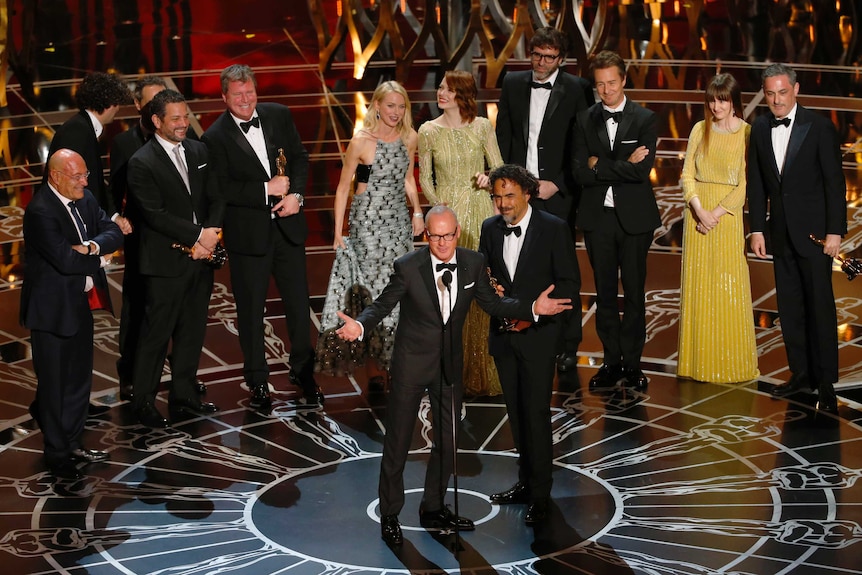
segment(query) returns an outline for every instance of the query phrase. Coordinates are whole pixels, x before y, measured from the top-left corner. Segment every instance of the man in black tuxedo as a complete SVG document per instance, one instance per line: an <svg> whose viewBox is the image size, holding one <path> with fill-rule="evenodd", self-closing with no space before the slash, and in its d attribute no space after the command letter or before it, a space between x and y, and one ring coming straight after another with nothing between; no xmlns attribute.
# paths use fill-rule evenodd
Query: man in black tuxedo
<svg viewBox="0 0 862 575"><path fill-rule="evenodd" d="M149 102L156 135L133 155L128 164L128 181L130 195L140 216L140 251L139 270L145 281L145 309L133 373L134 399L133 407L140 422L151 427L164 427L169 424L154 405L169 342L172 342L172 384L169 403L172 410L201 414L217 412L215 404L200 401L195 391L196 375L205 334L208 306L213 283L213 270L204 260L210 257L218 241L224 210L224 203L206 145L186 138L189 122L187 105L182 95L172 90L162 90ZM173 247L173 243L189 247L189 256Z"/></svg>
<svg viewBox="0 0 862 575"><path fill-rule="evenodd" d="M45 461L54 477L76 479L82 477L76 466L78 462L90 463L108 459L107 452L83 449L81 439L87 414L92 381L93 357L93 324L92 309L112 309L104 268L110 261L111 253L123 245L122 231L105 214L90 191L85 189L90 174L82 157L70 149L59 149L50 156L47 165L47 182L41 186L26 208L23 227L27 266L21 294L20 317L22 325L30 329L33 364L38 381L36 395L31 410L43 433Z"/></svg>
<svg viewBox="0 0 862 575"><path fill-rule="evenodd" d="M86 75L76 92L76 101L80 111L58 128L52 140L49 150L49 156L61 148L71 149L82 156L90 173L88 180L88 187L106 213L120 228L125 235L131 232L131 226L127 219L120 214L121 206L116 203L105 182L99 139L105 127L112 122L121 105L130 103L131 97L129 89L116 75L98 72Z"/></svg>
<svg viewBox="0 0 862 575"><path fill-rule="evenodd" d="M842 235L847 233L846 210L846 186L841 164L840 144L835 128L830 120L797 104L798 85L795 70L783 64L771 64L762 74L764 93L770 112L757 118L752 126L747 172L752 251L760 258L768 257L764 233L768 227L771 239L778 310L791 376L788 382L773 389L773 396L786 397L812 388L819 393L818 408L831 413L838 413L834 385L838 378L837 314L832 287L832 259L839 254ZM822 248L812 241L809 234L824 241Z"/></svg>
<svg viewBox="0 0 862 575"><path fill-rule="evenodd" d="M324 397L313 377L314 353L312 345L305 249L308 227L302 207L308 172L308 157L288 107L278 104L257 102L255 75L246 65L231 65L223 70L221 76L222 96L228 108L204 134L203 140L209 147L227 203L224 225L225 245L230 256L231 283L236 302L239 338L244 360L244 379L251 393L250 406L266 411L271 405L268 364L265 353L264 313L270 278L274 278L283 303L290 342L290 381L303 389L303 401L313 405L322 405ZM277 159L280 148L287 159L283 176L278 174Z"/></svg>
<svg viewBox="0 0 862 575"><path fill-rule="evenodd" d="M566 57L567 41L565 34L551 27L537 29L529 43L532 70L508 73L504 78L498 109L496 134L504 162L522 166L539 179L539 189L530 199L531 205L570 222L573 234L580 190L568 166L572 153L573 130L577 115L595 102L589 81L559 70ZM558 370L565 372L575 368L577 361L577 350L582 338L580 310L576 308L566 319L565 347L557 361Z"/></svg>
<svg viewBox="0 0 862 575"><path fill-rule="evenodd" d="M462 378L463 364L462 327L473 298L490 315L504 315L531 321L542 315L552 315L571 308L570 301L548 298L553 286L540 293L534 303L498 297L489 284L484 256L471 250L456 247L460 229L454 212L447 206L435 206L427 213L425 223L429 245L396 260L390 282L377 299L354 320L339 311L338 316L346 323L336 331L343 339L354 341L373 328L400 302L401 318L397 328L391 368L391 388L388 400L386 426L379 488L382 538L389 544L396 545L403 541L398 515L404 504L403 472L410 447L417 412L426 389L429 394L433 416L433 443L426 473L423 498L420 510L420 524L426 528L443 528L474 529L473 521L454 515L443 502L452 471L454 445L452 413L459 414L463 393Z"/></svg>
<svg viewBox="0 0 862 575"><path fill-rule="evenodd" d="M550 406L553 387L555 359L562 345L563 318L545 317L520 331L508 330L499 320L491 319L489 351L494 358L501 383L515 445L519 453L519 480L511 489L491 495L491 501L497 503L530 503L525 518L527 524L537 524L547 517L552 483L552 439ZM521 300L533 301L547 285L554 284L556 297L575 300L580 280L570 228L565 221L548 213L531 207L530 198L539 191L539 181L520 165L505 165L490 172L492 196L499 213L483 222L479 247L502 294Z"/></svg>
<svg viewBox="0 0 862 575"><path fill-rule="evenodd" d="M603 51L596 55L591 65L596 89L601 101L578 115L575 133L573 166L575 178L583 188L576 224L584 231L585 243L594 274L597 297L596 329L604 348L604 363L590 381L590 387L611 387L624 378L626 385L642 390L649 383L639 366L646 337L645 290L647 256L654 232L661 222L649 176L656 155L657 119L655 114L631 101L625 96L626 68L623 59L612 51ZM619 280L624 291L624 307L621 319L617 300Z"/></svg>
<svg viewBox="0 0 862 575"><path fill-rule="evenodd" d="M122 215L128 219L132 229L125 239L123 252L125 265L122 290L123 302L120 316L119 339L120 357L117 361L117 370L120 383L120 399L131 400L133 395L133 368L145 303L142 278L139 273L139 240L136 227L139 219L134 212L134 204L128 196L127 172L129 159L152 137L154 130L150 116L148 104L157 93L167 88L165 81L158 76L146 76L136 81L133 96L136 107L141 115L139 120L129 129L113 138L110 151L110 196Z"/></svg>

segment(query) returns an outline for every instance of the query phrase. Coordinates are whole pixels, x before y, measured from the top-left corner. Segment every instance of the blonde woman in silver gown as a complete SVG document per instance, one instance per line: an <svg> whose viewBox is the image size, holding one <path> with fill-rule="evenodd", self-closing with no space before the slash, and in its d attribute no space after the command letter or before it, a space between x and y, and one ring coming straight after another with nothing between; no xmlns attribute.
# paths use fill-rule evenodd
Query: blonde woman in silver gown
<svg viewBox="0 0 862 575"><path fill-rule="evenodd" d="M437 91L437 106L442 112L441 116L422 125L419 131L420 185L425 196L433 204L447 204L457 214L461 229L459 245L474 250L478 249L482 221L494 214L494 207L489 195L486 167L495 168L503 164L493 127L488 119L477 116L477 89L473 75L463 71L449 71L445 75ZM487 345L489 325L489 317L473 302L464 329L464 392L469 396L497 395L502 393L494 362L488 353Z"/></svg>
<svg viewBox="0 0 862 575"><path fill-rule="evenodd" d="M392 272L394 260L413 249L413 237L424 233L424 222L413 172L418 136L413 128L409 97L398 82L390 81L381 84L373 94L363 126L352 138L347 149L335 199L333 248L336 253L321 319L321 331L317 347L316 371L331 375L345 375L371 358L377 367L369 381L371 389L383 385L390 364L395 330L399 316L397 308L360 342L346 342L337 337L335 330L341 322L335 312L342 311L353 317L382 292ZM355 187L348 220L349 236L343 235L344 219L352 186Z"/></svg>

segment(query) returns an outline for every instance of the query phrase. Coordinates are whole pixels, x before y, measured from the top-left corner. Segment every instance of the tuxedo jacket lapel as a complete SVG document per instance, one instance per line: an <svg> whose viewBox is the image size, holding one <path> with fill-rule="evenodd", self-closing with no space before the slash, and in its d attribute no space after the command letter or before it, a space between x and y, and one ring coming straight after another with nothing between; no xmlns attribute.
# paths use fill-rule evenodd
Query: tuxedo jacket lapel
<svg viewBox="0 0 862 575"><path fill-rule="evenodd" d="M524 75L524 82L520 88L521 92L520 104L524 106L526 111L521 114L522 120L521 127L523 134L523 140L525 143L529 142L529 113L531 98L531 90L532 74L528 73Z"/></svg>
<svg viewBox="0 0 862 575"><path fill-rule="evenodd" d="M811 126L811 122L807 120L805 112L800 105L797 109L796 117L791 128L791 133L787 148L784 164L786 170L787 166L793 165Z"/></svg>
<svg viewBox="0 0 862 575"><path fill-rule="evenodd" d="M261 171L265 174L265 170L253 148L246 138L239 126L238 126L229 112L225 111L225 121L231 137L246 157L246 162L252 162L252 165L259 166ZM265 127L265 122L261 118L261 125ZM269 141L265 133L265 141Z"/></svg>
<svg viewBox="0 0 862 575"><path fill-rule="evenodd" d="M598 103L593 107L592 118L596 132L601 144L608 153L612 151L605 121L602 116L602 103Z"/></svg>
<svg viewBox="0 0 862 575"><path fill-rule="evenodd" d="M535 224L535 217L531 219L530 224L524 232L525 236L523 244L519 253L518 263L516 267L516 272L515 277L522 273L529 259L527 256L531 251L541 235L542 231L539 226Z"/></svg>
<svg viewBox="0 0 862 575"><path fill-rule="evenodd" d="M418 270L423 283L427 288L432 308L435 310L439 320L442 324L442 313L439 305L438 292L431 265L430 250L429 248L421 259Z"/></svg>
<svg viewBox="0 0 862 575"><path fill-rule="evenodd" d="M544 115L541 130L545 130L545 122L552 117L558 107L563 100L564 96L564 92L563 83L561 78L562 72L557 77L557 79L552 88L548 103Z"/></svg>

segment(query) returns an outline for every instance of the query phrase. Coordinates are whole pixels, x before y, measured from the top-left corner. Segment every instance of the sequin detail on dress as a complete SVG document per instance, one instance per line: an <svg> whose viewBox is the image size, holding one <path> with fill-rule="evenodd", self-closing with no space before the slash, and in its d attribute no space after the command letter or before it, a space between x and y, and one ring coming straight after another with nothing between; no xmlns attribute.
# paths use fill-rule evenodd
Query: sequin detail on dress
<svg viewBox="0 0 862 575"><path fill-rule="evenodd" d="M376 360L381 368L389 369L399 313L398 306L359 342L344 342L334 332L341 322L335 313L340 310L353 317L378 296L389 281L394 260L413 249L412 227L406 201L404 182L410 161L405 147L400 139L389 143L378 140L365 192L353 196L348 218L350 235L343 238L346 248L338 250L333 265L321 320L321 332L317 344L315 372L338 376L350 373L369 358Z"/></svg>

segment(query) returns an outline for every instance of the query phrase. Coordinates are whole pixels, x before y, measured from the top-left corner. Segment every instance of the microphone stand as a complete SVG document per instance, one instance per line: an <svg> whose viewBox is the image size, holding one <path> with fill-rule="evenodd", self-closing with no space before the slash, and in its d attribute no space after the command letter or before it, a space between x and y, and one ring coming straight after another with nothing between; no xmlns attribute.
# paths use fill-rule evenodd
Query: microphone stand
<svg viewBox="0 0 862 575"><path fill-rule="evenodd" d="M445 382L451 389L450 402L450 411L452 430L452 447L453 451L452 458L453 469L454 517L455 547L457 550L459 533L458 519L459 515L458 496L457 446L457 426L459 421L456 417L456 391L453 385L446 377L446 372L443 368L441 375L441 382ZM452 319L452 302L451 293L452 273L447 269L441 277L442 282L446 289L448 297L449 316L446 323ZM448 331L449 348L448 363L452 369L451 355L453 343L453 330L444 323L443 338ZM446 348L444 343L441 352L441 366L445 366L447 362ZM443 388L441 384L441 401ZM460 418L460 412L457 417Z"/></svg>

